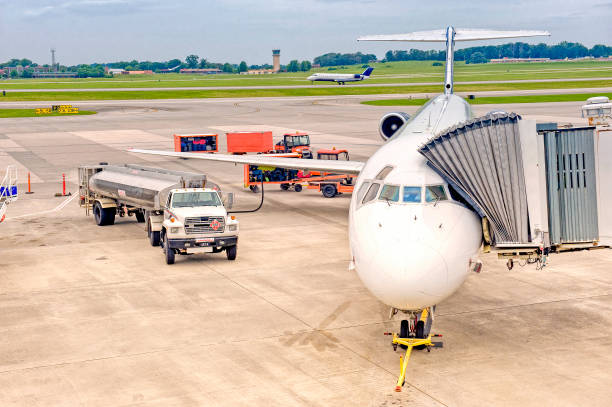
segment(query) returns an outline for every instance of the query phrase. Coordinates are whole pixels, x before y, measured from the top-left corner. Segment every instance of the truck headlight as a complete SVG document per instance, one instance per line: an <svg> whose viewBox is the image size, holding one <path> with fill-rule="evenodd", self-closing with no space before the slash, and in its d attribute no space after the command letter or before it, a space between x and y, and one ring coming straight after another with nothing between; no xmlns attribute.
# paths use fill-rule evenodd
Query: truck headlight
<svg viewBox="0 0 612 407"><path fill-rule="evenodd" d="M229 225L228 226L228 230L231 231L236 231L237 229L237 225L233 224Z"/></svg>
<svg viewBox="0 0 612 407"><path fill-rule="evenodd" d="M170 233L173 234L179 233L180 229L179 227L171 227L170 229Z"/></svg>

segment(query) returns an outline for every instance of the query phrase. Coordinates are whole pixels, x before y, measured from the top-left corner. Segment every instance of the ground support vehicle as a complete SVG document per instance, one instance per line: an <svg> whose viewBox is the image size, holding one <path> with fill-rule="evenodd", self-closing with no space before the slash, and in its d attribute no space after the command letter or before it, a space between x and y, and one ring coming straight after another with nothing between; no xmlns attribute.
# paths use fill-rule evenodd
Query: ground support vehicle
<svg viewBox="0 0 612 407"><path fill-rule="evenodd" d="M281 189L286 190L293 189L297 192L302 191L302 183L299 179L303 172L299 170L244 164L244 187L251 189L254 193L258 193L260 184L274 184L279 185ZM287 154L274 154L275 157L304 158L300 153L289 153Z"/></svg>
<svg viewBox="0 0 612 407"><path fill-rule="evenodd" d="M306 181L307 189L319 190L325 198L332 198L343 193L352 193L354 188L353 182L355 177L356 176L344 174L329 175L317 177L313 177L302 179L302 181Z"/></svg>
<svg viewBox="0 0 612 407"><path fill-rule="evenodd" d="M305 158L312 158L312 153L310 147L310 139L308 133L301 133L297 132L290 134L284 134L283 139L274 146L274 150L269 152L274 153L299 153Z"/></svg>
<svg viewBox="0 0 612 407"><path fill-rule="evenodd" d="M79 166L79 181L80 205L85 208L86 214L93 213L95 222L100 226L113 225L117 215L121 217L134 215L138 222L145 223L148 237L152 246L162 246L167 264L174 264L176 254L187 255L201 253L218 253L225 250L228 260L236 260L239 224L235 217L228 215L224 202L231 208L233 201L233 195L229 194L222 200L217 185L207 185L205 175L132 165L116 166L102 164L95 166Z"/></svg>
<svg viewBox="0 0 612 407"><path fill-rule="evenodd" d="M177 152L202 152L209 153L218 152L218 134L174 134L174 150Z"/></svg>

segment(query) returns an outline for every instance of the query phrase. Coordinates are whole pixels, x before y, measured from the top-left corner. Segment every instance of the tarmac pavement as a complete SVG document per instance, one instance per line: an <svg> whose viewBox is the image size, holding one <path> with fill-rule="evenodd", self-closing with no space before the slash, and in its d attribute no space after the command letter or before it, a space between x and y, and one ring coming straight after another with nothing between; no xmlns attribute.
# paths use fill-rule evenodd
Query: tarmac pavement
<svg viewBox="0 0 612 407"><path fill-rule="evenodd" d="M87 102L99 114L88 116L0 119L0 166L17 165L21 182L28 171L32 172L34 193L11 203L0 233L0 406L377 406L608 406L612 404L612 273L612 251L608 249L552 254L544 271L528 265L508 271L504 262L485 254L482 274L472 274L456 294L438 306L433 331L443 334L444 347L427 352L414 351L402 393L393 392L399 368L399 351L394 353L384 332L399 330L400 314L389 320L389 310L364 288L356 274L347 269L350 258L347 237L349 195L328 199L313 191L291 192L269 186L262 211L239 215L241 229L237 261L229 263L223 253L177 257L176 265L166 265L160 248L149 246L143 227L132 218L119 218L114 226L98 227L73 198L52 196L61 190L61 173L68 174L68 190L76 194L76 169L79 164L112 163L139 163L186 171L203 171L226 191L236 192L236 210L256 207L260 196L242 188L242 167L229 164L139 156L125 152L128 147L172 149L172 134L270 129L277 138L285 131L309 131L315 148L347 148L354 160L365 160L383 143L377 133L378 119L390 108L360 105L358 98L330 98L234 99L163 101ZM581 124L580 102L496 106L542 121ZM492 110L494 106L476 105L476 115Z"/></svg>

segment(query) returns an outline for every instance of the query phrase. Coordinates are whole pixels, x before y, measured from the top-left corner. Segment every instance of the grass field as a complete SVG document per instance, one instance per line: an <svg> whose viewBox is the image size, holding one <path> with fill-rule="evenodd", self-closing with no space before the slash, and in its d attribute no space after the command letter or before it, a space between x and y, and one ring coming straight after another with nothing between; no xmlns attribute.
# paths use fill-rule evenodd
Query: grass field
<svg viewBox="0 0 612 407"><path fill-rule="evenodd" d="M201 76L197 75L165 74L147 75L123 75L112 78L63 79L25 79L0 81L0 89L12 90L25 89L72 89L129 88L204 87L239 86L273 86L310 85L306 77L315 72L356 73L364 71L360 64L351 66L337 67L331 71L326 68L319 68L307 73L302 72L255 76L230 74ZM536 63L494 64L467 65L459 62L455 64L455 82L481 81L529 80L587 78L612 78L612 61L563 61L562 62ZM439 82L443 80L444 66L434 67L431 61L405 61L407 62L376 63L372 65L375 69L372 77L363 83L377 84L390 83L410 83ZM322 87L333 87L338 85L331 83L318 83Z"/></svg>
<svg viewBox="0 0 612 407"><path fill-rule="evenodd" d="M606 96L612 99L612 93L599 93L595 94L566 94L544 95L511 96L491 97L478 97L474 99L465 99L471 104L499 104L522 103L534 103L557 102L580 101L586 101L588 98L596 96ZM390 99L367 101L360 102L363 104L377 106L420 106L426 103L430 99L419 98L414 99Z"/></svg>
<svg viewBox="0 0 612 407"><path fill-rule="evenodd" d="M0 109L0 118L13 118L36 117L63 116L89 115L94 114L98 112L92 111L85 111L81 110L77 113L60 113L56 112L48 114L37 114L35 109Z"/></svg>
<svg viewBox="0 0 612 407"><path fill-rule="evenodd" d="M272 97L321 96L393 94L428 93L439 93L443 90L441 85L435 85L362 87L324 86L313 88L265 89L233 89L205 90L154 90L132 91L69 91L55 92L51 91L29 92L7 92L5 96L0 96L0 102L23 101L57 101L116 100L169 99L208 98ZM572 89L606 87L612 87L612 80L598 80L596 81L587 81L512 83L491 83L464 85L456 85L455 90L459 92L488 91L535 90L546 89Z"/></svg>

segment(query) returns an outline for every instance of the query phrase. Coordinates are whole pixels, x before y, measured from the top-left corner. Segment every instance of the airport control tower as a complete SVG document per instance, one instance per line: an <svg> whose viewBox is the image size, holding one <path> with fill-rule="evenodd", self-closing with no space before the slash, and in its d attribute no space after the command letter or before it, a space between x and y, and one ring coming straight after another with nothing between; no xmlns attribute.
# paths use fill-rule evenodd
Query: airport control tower
<svg viewBox="0 0 612 407"><path fill-rule="evenodd" d="M280 70L280 50L278 49L274 50L272 50L273 62L273 72L279 72Z"/></svg>

